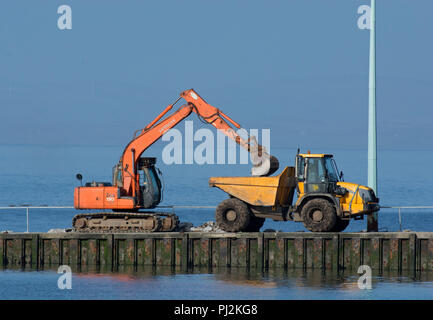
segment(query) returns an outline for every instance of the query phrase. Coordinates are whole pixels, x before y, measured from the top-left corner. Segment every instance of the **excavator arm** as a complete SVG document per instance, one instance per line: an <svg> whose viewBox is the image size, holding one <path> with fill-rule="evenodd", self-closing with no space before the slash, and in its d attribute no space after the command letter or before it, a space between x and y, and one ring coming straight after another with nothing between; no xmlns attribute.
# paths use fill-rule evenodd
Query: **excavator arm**
<svg viewBox="0 0 433 320"><path fill-rule="evenodd" d="M241 126L217 108L209 104L196 93L192 88L181 93L179 98L172 104L166 107L166 109L144 128L139 133L126 147L121 158L119 165L122 171L124 195L135 195L138 187L138 179L136 173L136 165L142 153L160 138L169 130L175 126L193 112L203 121L209 123L222 132L241 146L250 152L253 164L252 175L258 176L269 175L278 170L278 160L267 153L264 147L259 145L254 137L249 138L246 140L238 135L231 125L239 129ZM181 98L187 101L187 104L182 105L177 111L167 117L163 118L174 106Z"/></svg>
<svg viewBox="0 0 433 320"><path fill-rule="evenodd" d="M251 173L254 176L267 176L272 174L278 170L279 165L278 160L274 157L269 155L264 147L258 144L254 136L249 137L247 140L243 139L230 125L231 124L238 129L241 129L240 125L225 114L220 110L210 105L192 89L181 92L181 97L193 106L193 110L201 120L206 122L212 125L233 140L250 153L253 166Z"/></svg>

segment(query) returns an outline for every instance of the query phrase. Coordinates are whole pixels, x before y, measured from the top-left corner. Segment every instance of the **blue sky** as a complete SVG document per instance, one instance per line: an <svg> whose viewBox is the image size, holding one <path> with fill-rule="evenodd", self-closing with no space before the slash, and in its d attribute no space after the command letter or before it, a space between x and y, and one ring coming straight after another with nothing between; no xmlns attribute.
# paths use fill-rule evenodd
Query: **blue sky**
<svg viewBox="0 0 433 320"><path fill-rule="evenodd" d="M369 4L369 0L293 0L289 1L203 0L166 1L50 0L26 1L6 0L0 3L0 105L1 111L0 144L93 145L126 145L136 129L144 127L185 89L195 88L201 96L247 128L271 128L271 146L314 148L320 147L367 148L368 74L369 32L357 28L357 10L360 5ZM429 0L377 0L377 72L378 148L407 149L433 149L433 57L433 2ZM61 31L57 27L57 7L64 4L71 5L73 28Z"/></svg>

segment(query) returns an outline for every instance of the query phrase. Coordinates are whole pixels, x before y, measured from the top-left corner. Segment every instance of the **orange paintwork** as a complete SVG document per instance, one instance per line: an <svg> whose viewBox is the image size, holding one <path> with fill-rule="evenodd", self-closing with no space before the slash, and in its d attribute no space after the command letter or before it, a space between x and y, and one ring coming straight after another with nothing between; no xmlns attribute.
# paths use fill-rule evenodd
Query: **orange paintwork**
<svg viewBox="0 0 433 320"><path fill-rule="evenodd" d="M134 202L132 198L119 198L118 196L120 191L118 187L112 187L103 186L99 187L76 187L74 194L74 207L77 209L130 209L134 208Z"/></svg>

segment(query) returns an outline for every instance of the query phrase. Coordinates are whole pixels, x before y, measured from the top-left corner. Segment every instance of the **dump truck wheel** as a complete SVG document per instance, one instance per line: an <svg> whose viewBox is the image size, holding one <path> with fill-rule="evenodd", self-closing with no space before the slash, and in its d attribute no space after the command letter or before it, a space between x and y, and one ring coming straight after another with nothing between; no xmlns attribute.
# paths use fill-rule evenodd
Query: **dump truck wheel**
<svg viewBox="0 0 433 320"><path fill-rule="evenodd" d="M314 199L307 202L303 207L301 213L303 220L304 226L309 230L313 232L327 232L332 231L336 223L337 219L336 212L334 207L331 203L324 199Z"/></svg>
<svg viewBox="0 0 433 320"><path fill-rule="evenodd" d="M341 232L345 230L349 224L350 222L350 220L344 220L338 217L337 217L335 226L333 228L331 231L334 232Z"/></svg>
<svg viewBox="0 0 433 320"><path fill-rule="evenodd" d="M262 218L256 217L252 215L250 218L250 222L248 226L245 230L247 232L259 232L261 227L263 226L265 222L265 218Z"/></svg>
<svg viewBox="0 0 433 320"><path fill-rule="evenodd" d="M247 204L238 199L234 198L230 198L223 201L217 206L216 211L216 221L218 226L225 231L230 232L234 232L245 231L248 226L250 222L251 214Z"/></svg>

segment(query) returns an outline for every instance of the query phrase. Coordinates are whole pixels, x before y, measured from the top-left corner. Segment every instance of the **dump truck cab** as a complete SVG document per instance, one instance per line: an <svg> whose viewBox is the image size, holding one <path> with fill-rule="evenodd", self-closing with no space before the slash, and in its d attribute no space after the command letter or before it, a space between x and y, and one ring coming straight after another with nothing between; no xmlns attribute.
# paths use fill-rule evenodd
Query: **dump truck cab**
<svg viewBox="0 0 433 320"><path fill-rule="evenodd" d="M298 154L296 157L296 177L298 181L299 193L302 195L310 193L333 193L339 181L339 176L337 167L332 155L326 154Z"/></svg>

